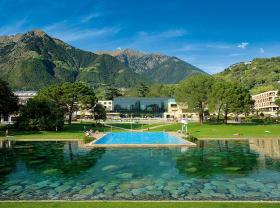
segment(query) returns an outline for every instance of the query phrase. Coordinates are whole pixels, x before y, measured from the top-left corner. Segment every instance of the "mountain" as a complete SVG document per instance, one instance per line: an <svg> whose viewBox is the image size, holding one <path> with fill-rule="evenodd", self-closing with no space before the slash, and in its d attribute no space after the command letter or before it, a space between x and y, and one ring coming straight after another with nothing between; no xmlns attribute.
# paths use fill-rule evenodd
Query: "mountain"
<svg viewBox="0 0 280 208"><path fill-rule="evenodd" d="M215 75L215 76L223 78L223 79L238 82L246 86L251 89L262 88L265 86L274 85L280 81L280 57L275 57L271 58L258 58L253 60L249 62L243 62L233 65L226 69L222 72Z"/></svg>
<svg viewBox="0 0 280 208"><path fill-rule="evenodd" d="M9 82L10 86L15 89L37 90L47 85L65 82L83 81L93 86L105 85L106 84L113 85L117 87L130 87L144 80L142 76L136 73L123 63L114 57L106 54L100 55L78 49L67 44L60 40L51 37L41 30L34 30L24 34L20 34L13 36L4 36L0 37L0 78Z"/></svg>
<svg viewBox="0 0 280 208"><path fill-rule="evenodd" d="M177 83L180 81L193 74L200 73L206 73L194 66L179 59L175 57L168 56L154 53L148 54L130 49L123 49L125 50L105 51L98 51L95 53L100 54L108 54L115 57L122 62L136 73L143 75L146 77L148 77L151 82L162 83Z"/></svg>

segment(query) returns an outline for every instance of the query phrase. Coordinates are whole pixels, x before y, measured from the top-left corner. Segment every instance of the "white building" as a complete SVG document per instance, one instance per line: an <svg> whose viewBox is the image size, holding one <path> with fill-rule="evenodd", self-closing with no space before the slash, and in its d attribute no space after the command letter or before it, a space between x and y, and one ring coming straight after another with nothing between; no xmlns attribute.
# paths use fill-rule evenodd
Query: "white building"
<svg viewBox="0 0 280 208"><path fill-rule="evenodd" d="M254 106L256 110L265 115L272 116L276 116L279 109L279 106L276 105L275 102L279 97L278 96L278 91L276 90L270 90L272 91L267 91L259 94L253 95L252 98L255 102Z"/></svg>
<svg viewBox="0 0 280 208"><path fill-rule="evenodd" d="M15 91L14 93L19 99L19 104L23 104L22 105L26 104L27 101L32 98L36 96L37 95L37 91Z"/></svg>
<svg viewBox="0 0 280 208"><path fill-rule="evenodd" d="M18 97L19 101L20 106L21 105L25 105L28 99L30 99L36 96L37 95L37 91L15 91L14 94ZM13 123L15 120L17 116L16 115L2 116L0 115L1 119L0 117L0 123Z"/></svg>
<svg viewBox="0 0 280 208"><path fill-rule="evenodd" d="M111 100L101 100L97 102L102 105L103 105L106 110L107 111L111 111L109 112L113 111L113 101Z"/></svg>

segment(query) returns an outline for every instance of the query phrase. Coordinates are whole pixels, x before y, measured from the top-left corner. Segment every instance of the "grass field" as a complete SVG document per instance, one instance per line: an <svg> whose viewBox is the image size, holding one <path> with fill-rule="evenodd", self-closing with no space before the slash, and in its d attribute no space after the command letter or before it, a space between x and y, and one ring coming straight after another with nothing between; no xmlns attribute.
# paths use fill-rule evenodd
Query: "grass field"
<svg viewBox="0 0 280 208"><path fill-rule="evenodd" d="M280 124L263 125L251 124L206 124L201 125L197 123L189 123L188 126L188 132L194 136L198 138L253 138L251 137L260 138L280 138ZM116 128L104 127L100 127L94 128L91 123L74 123L71 125L66 124L63 131L54 132L52 131L36 131L32 132L28 131L20 131L10 130L9 135L17 139L55 139L84 139L84 130L91 128L94 130L98 130L102 132L119 131L125 131ZM161 123L157 124L133 124L132 128L138 130L152 128L148 131L177 131L181 129L181 124L177 123L173 124L168 124L164 125ZM129 129L131 128L131 124L127 123L116 123L112 124L109 124L118 127ZM0 138L4 136L4 131L0 131Z"/></svg>
<svg viewBox="0 0 280 208"><path fill-rule="evenodd" d="M275 138L280 138L280 124L261 125L253 124L226 124L228 125L222 124L205 124L201 125L197 123L189 123L188 126L188 132L194 136L198 138L235 138L243 137L241 138L251 137L260 138L258 137ZM181 129L181 124L175 124L153 129L151 131L176 131Z"/></svg>
<svg viewBox="0 0 280 208"><path fill-rule="evenodd" d="M28 208L32 207L41 208L81 208L79 207L86 208L132 208L130 207L137 208L279 208L280 204L274 203L238 203L224 202L220 203L210 202L186 202L188 203L182 202L151 202L153 203L147 202L16 202L18 203L10 202L4 202L0 204L0 208Z"/></svg>

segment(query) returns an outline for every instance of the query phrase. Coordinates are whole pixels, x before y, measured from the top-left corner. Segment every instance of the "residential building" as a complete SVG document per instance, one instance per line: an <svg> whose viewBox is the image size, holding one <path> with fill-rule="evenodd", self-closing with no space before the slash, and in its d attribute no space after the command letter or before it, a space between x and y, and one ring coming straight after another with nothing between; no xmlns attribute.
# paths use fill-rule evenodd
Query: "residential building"
<svg viewBox="0 0 280 208"><path fill-rule="evenodd" d="M19 101L20 106L21 105L25 105L28 100L29 99L30 99L36 96L37 95L37 91L15 91L14 94L18 97ZM8 115L6 116L0 116L1 117L0 119L0 123L12 123L16 120L17 116L18 115Z"/></svg>
<svg viewBox="0 0 280 208"><path fill-rule="evenodd" d="M26 104L27 101L32 98L36 96L37 95L37 91L15 91L14 93L19 99L19 104L23 105Z"/></svg>
<svg viewBox="0 0 280 208"><path fill-rule="evenodd" d="M101 100L97 102L102 105L103 105L107 112L108 111L110 112L113 111L113 101L111 100Z"/></svg>
<svg viewBox="0 0 280 208"><path fill-rule="evenodd" d="M267 91L259 94L253 95L252 98L255 102L254 106L255 108L258 112L268 116L276 116L279 109L279 105L278 107L275 103L275 100L278 99L278 91L276 90L270 90L272 91Z"/></svg>

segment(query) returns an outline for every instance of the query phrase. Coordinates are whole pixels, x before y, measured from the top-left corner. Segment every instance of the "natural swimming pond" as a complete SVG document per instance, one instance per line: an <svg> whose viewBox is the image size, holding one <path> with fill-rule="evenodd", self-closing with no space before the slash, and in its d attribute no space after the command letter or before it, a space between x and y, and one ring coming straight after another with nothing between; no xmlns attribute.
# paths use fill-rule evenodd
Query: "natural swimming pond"
<svg viewBox="0 0 280 208"><path fill-rule="evenodd" d="M198 141L197 147L189 148L98 148L93 149L85 148L77 142L16 142L0 147L0 200L13 200L17 199L28 200L50 199L55 200L59 199L72 200L92 200L96 199L105 200L280 200L280 140L263 139L265 140L235 141Z"/></svg>
<svg viewBox="0 0 280 208"><path fill-rule="evenodd" d="M117 144L118 145L127 144L131 145L132 144L165 144L178 145L187 144L186 140L172 136L170 134L162 132L118 132L114 133L110 133L101 138L95 142L92 143L96 144L100 144L113 145Z"/></svg>

